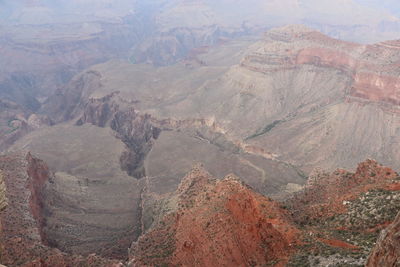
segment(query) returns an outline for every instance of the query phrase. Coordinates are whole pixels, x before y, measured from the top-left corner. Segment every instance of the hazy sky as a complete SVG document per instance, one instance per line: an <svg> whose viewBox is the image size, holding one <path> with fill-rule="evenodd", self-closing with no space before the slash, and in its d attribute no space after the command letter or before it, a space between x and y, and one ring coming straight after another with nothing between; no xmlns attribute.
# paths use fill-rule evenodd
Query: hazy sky
<svg viewBox="0 0 400 267"><path fill-rule="evenodd" d="M400 39L400 12L400 0L394 0L0 0L0 24L43 24L94 21L117 21L127 15L147 17L157 23L160 29L169 29L175 27L199 27L216 24L228 27L238 27L244 23L268 27L278 26L284 24L301 23L317 27L318 29L342 26L349 26L370 28L371 35L386 34L375 39L393 38Z"/></svg>
<svg viewBox="0 0 400 267"><path fill-rule="evenodd" d="M143 4L152 4L160 6L165 6L168 8L194 2L199 3L212 8L215 13L228 13L231 11L235 13L241 10L245 13L250 9L258 10L258 14L252 14L260 16L264 13L283 17L294 16L310 17L314 19L323 19L325 15L329 20L333 20L329 23L335 23L335 18L337 18L336 24L344 23L340 19L346 18L346 24L353 14L353 20L365 19L382 19L390 14L394 16L400 15L400 1L396 0L281 0L250 0L246 1L236 0L137 0L0 0L0 15L4 22L5 18L16 23L42 22L46 23L52 20L57 21L66 17L59 18L60 14L68 15L72 18L83 17L107 17L111 18L126 15L135 10L138 5ZM221 10L214 10L218 8Z"/></svg>

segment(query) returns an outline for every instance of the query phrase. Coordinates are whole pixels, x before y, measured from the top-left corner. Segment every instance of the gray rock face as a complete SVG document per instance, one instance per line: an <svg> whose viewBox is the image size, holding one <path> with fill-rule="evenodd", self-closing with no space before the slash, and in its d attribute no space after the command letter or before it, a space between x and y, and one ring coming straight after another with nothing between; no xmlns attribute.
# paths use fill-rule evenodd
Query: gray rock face
<svg viewBox="0 0 400 267"><path fill-rule="evenodd" d="M214 117L217 124L230 135L275 154L280 159L301 167L306 173L318 166L331 170L337 167L354 168L357 163L367 158L375 158L381 162L399 169L398 136L400 125L398 113L399 107L396 92L398 84L395 59L399 58L398 46L397 42L391 42L368 46L354 44L332 39L322 34L301 26L291 26L269 31L263 40L249 47L246 55L239 65L233 66L218 78L207 82L194 93L176 105L168 107L169 113L175 116L197 116L205 118Z"/></svg>
<svg viewBox="0 0 400 267"><path fill-rule="evenodd" d="M140 194L142 186L137 180L129 176L121 170L119 158L125 149L125 145L119 140L113 136L110 129L105 129L87 124L83 126L61 125L41 129L23 139L12 148L17 150L26 149L46 161L55 174L46 184L43 190L45 223L42 230L49 245L56 247L66 252L85 255L93 253L113 258L124 258L127 254L127 247L140 235Z"/></svg>

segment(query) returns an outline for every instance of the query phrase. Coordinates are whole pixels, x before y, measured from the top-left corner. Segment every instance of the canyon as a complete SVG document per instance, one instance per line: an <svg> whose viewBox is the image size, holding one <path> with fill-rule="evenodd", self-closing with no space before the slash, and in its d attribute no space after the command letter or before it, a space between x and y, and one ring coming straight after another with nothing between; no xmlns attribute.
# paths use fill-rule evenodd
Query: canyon
<svg viewBox="0 0 400 267"><path fill-rule="evenodd" d="M48 192L57 179L57 173L50 172L46 163L30 154L10 153L0 157L2 210L0 214L1 230L1 241L0 258L2 263L11 266L85 266L132 266L189 265L226 266L230 265L259 266L266 264L273 266L326 266L330 264L350 264L361 266L368 259L367 266L398 264L397 244L395 238L398 221L396 214L400 206L400 176L390 168L383 166L372 160L360 163L355 173L340 169L330 173L320 170L311 175L304 189L283 201L277 201L257 193L231 173L222 179L216 179L200 165L195 165L185 176L174 193L159 203L160 218L132 245L125 242L125 238L131 238L136 234L127 228L124 236L117 237L118 230L114 228L114 236L101 246L105 250L120 246L128 252L129 258L110 259L111 255L103 256L91 253L84 256L79 255L90 242L77 250L67 252L51 247L54 234L48 228L51 223L53 211L49 210L55 199ZM95 235L106 241L107 232L101 231ZM90 213L88 209L79 215L85 217ZM58 234L67 226L60 224ZM102 223L108 223L104 217ZM381 229L385 229L378 238ZM115 218L117 210L113 209Z"/></svg>
<svg viewBox="0 0 400 267"><path fill-rule="evenodd" d="M336 40L304 26L288 26L267 32L262 41L254 42L250 39L244 38L207 48L196 56L170 66L158 68L142 64L131 65L121 61L113 61L93 66L75 77L74 81L86 81L92 72L98 74L97 82L91 85L89 81L77 91L75 84L70 83L57 95L58 99L67 99L76 95L71 102L83 104L91 98L99 99L116 92L139 111L160 120L186 121L207 120L214 130L241 147L259 151L264 156L293 165L306 174L310 173L316 167L332 170L338 167L354 169L357 163L371 157L385 164L398 168L397 133L399 123L397 97L398 49L394 42L385 42L372 45L363 45ZM54 103L61 100L52 99L49 106L45 104L41 111L57 122L57 110L66 109L62 105L57 108ZM187 79L182 79L173 73L179 73ZM75 108L76 115L84 106Z"/></svg>
<svg viewBox="0 0 400 267"><path fill-rule="evenodd" d="M44 160L50 169L47 180L37 180L32 190L38 206L24 211L32 214L30 225L39 231L34 244L44 250L33 250L25 260L33 262L39 253L47 253L61 262L92 260L101 264L125 264L135 266L163 264L194 264L192 256L195 250L197 261L206 260L206 255L227 255L215 261L223 265L234 264L273 263L277 266L295 266L301 262L321 262L321 266L328 262L361 264L366 261L380 230L393 221L397 203L397 173L370 160L359 166L355 174L340 170L330 174L311 171L319 166L332 172L336 165L351 168L362 159L372 157L395 166L396 152L394 142L389 152L381 143L387 144L397 126L396 78L395 44L361 45L336 40L302 26L290 26L267 32L263 41L253 42L251 38L244 38L211 47L171 66L157 67L140 64L134 65L115 60L90 67L78 74L41 104L37 111L24 110L15 102L3 100L2 122L9 128L2 140L9 153L29 153ZM200 240L179 240L180 236L208 236L201 226L187 225L195 214L204 214L204 223L228 239L237 241L227 248L213 243L212 239ZM389 210L376 220L367 217L360 223L353 212L367 213L376 208L359 204L360 199L367 199L374 205L388 198L394 200L384 204ZM194 172L209 178L201 182L202 186L185 194L182 190L189 177L196 178L190 171L196 162L202 162L209 175L203 168ZM213 209L230 215L221 219L233 224L220 229L207 219ZM243 250L243 244L251 245L247 239L237 240L238 236L251 238L258 236L262 250L253 255ZM219 201L221 194L241 195L234 207ZM348 125L368 126L374 126L355 136ZM394 130L383 131L379 139L372 138L377 127L389 127ZM243 224L245 219L256 226L252 230L231 227ZM243 202L263 202L252 207L253 213L241 215L249 206ZM182 80L170 74L181 71L189 78ZM310 244L318 254L311 257L305 244ZM386 75L365 76L364 71L374 71ZM157 247L157 243L170 244L175 250ZM364 227L354 234L354 220ZM337 230L339 223L349 223L348 229ZM336 196L325 203L320 201L334 192ZM253 189L230 177L231 172ZM332 218L328 226L320 218ZM203 244L199 251L195 249L197 242ZM205 247L214 247L215 251L206 252ZM347 213L346 202L354 211ZM312 239L303 237L308 232L312 233ZM214 177L229 178L211 182ZM229 60L218 60L231 53ZM293 236L285 236L288 228ZM342 189L351 192L343 195Z"/></svg>
<svg viewBox="0 0 400 267"><path fill-rule="evenodd" d="M399 167L400 41L387 41L398 34L399 22L392 11L372 10L356 1L342 1L340 15L332 9L323 16L317 10L330 4L325 1L230 1L180 1L58 1L54 4L44 0L0 3L0 251L0 265L13 266L340 266L396 266L399 262L398 234L400 199ZM280 14L282 6L291 7L290 11ZM354 15L350 11L355 7L362 11ZM70 17L78 6L81 12Z"/></svg>
<svg viewBox="0 0 400 267"><path fill-rule="evenodd" d="M45 186L53 176L44 162L29 155L19 154L1 155L1 172L2 182L1 199L6 198L6 205L2 205L2 211L0 216L1 234L0 259L1 263L7 266L76 266L87 264L94 266L118 266L119 262L100 258L94 254L86 257L70 255L64 253L57 249L54 249L47 246L46 235L42 230L46 223L46 218L44 215L44 208L45 196L43 192Z"/></svg>

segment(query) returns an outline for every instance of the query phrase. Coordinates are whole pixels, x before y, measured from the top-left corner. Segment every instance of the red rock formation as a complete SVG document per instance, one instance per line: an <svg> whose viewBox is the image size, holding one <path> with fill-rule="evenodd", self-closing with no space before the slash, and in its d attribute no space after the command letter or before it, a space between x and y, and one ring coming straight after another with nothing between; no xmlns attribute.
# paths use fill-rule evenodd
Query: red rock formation
<svg viewBox="0 0 400 267"><path fill-rule="evenodd" d="M222 180L216 180L201 167L196 167L184 178L172 199L176 199L176 208L131 246L129 266L156 266L160 265L177 266L261 266L265 265L276 266L297 266L296 256L300 253L313 253L317 258L332 249L337 253L358 253L363 256L368 245L355 243L358 239L341 239L333 234L337 229L337 220L325 225L326 218L346 211L345 203L359 198L361 194L373 189L397 190L399 183L398 174L389 168L380 165L371 159L359 164L355 174L342 170L338 170L332 174L316 172L309 181L304 192L297 196L292 210L300 211L308 219L316 218L315 223L303 229L295 225L299 215L295 213L293 222L288 210L282 208L281 204L256 193L231 174ZM4 211L0 212L0 254L1 262L9 266L124 266L120 262L102 258L93 254L84 257L63 253L56 249L51 249L42 242L41 228L45 221L41 205L43 198L42 190L52 175L44 162L29 154L25 157L18 155L0 156L0 170L6 186L6 195L9 204ZM367 266L397 266L399 259L399 250L398 237L400 216L384 231L370 257ZM365 235L387 226L387 221L373 228L361 227ZM352 262L359 262L357 257ZM349 259L346 255L344 261Z"/></svg>
<svg viewBox="0 0 400 267"><path fill-rule="evenodd" d="M334 39L312 30L294 26L272 31L267 33L265 43L268 48L268 53L264 54L252 53L243 60L241 65L251 70L264 73L277 71L287 68L293 69L300 65L313 65L321 67L335 68L345 73L352 78L352 83L347 94L350 97L361 98L374 102L378 102L392 104L396 106L400 105L400 82L398 69L400 56L399 51L400 47L398 42L385 42L373 45L362 45L338 40ZM287 43L279 48L274 46L276 41Z"/></svg>
<svg viewBox="0 0 400 267"><path fill-rule="evenodd" d="M306 220L314 218L329 217L346 211L345 201L353 200L359 197L361 194L373 189L385 189L390 190L399 185L398 181L394 182L393 179L397 178L398 174L388 167L383 166L371 159L359 164L355 174L345 170L339 169L331 174L322 172L318 170L311 174L308 183L305 188L305 190L296 196L293 202L294 206L295 216L299 216Z"/></svg>
<svg viewBox="0 0 400 267"><path fill-rule="evenodd" d="M298 241L299 231L292 224L288 218L286 212L279 207L277 203L256 193L241 183L235 176L229 176L220 181L212 180L211 176L201 168L194 168L183 180L177 192L179 198L177 211L169 215L155 228L140 238L131 251L131 266L150 266L163 264L172 265L195 266L241 266L271 264L278 266L284 266L290 255L294 250L294 246Z"/></svg>
<svg viewBox="0 0 400 267"><path fill-rule="evenodd" d="M365 267L387 266L387 267L392 266L400 266L400 241L399 237L400 233L400 214L398 214L395 220L392 225L391 225L382 232L378 240L376 245L372 251L370 256Z"/></svg>

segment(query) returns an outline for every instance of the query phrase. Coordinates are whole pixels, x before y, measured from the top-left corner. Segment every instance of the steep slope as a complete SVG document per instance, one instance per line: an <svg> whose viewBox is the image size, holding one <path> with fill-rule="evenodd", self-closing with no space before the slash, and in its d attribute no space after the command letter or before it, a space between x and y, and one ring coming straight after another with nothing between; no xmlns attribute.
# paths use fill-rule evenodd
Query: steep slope
<svg viewBox="0 0 400 267"><path fill-rule="evenodd" d="M346 211L347 201L358 198L362 194L372 190L376 190L380 189L397 191L399 184L398 180L399 175L390 168L383 166L372 160L368 160L359 164L355 173L350 172L342 169L338 169L332 173L328 173L320 170L315 170L310 176L303 192L298 195L293 202L296 207L294 208L299 216L304 216L305 220L309 220L320 217L329 217L337 213Z"/></svg>
<svg viewBox="0 0 400 267"><path fill-rule="evenodd" d="M14 151L28 150L44 159L55 173L55 179L47 188L48 200L45 205L51 215L47 219L48 223L44 230L48 233L49 241L54 246L68 252L78 252L84 254L94 251L100 255L121 257L125 254L126 244L136 239L140 234L148 229L163 216L160 206L176 189L185 175L195 163L202 162L215 175L223 176L233 172L241 176L261 194L288 194L279 192L291 182L300 186L306 180L294 167L282 162L276 161L259 151L255 153L229 140L211 121L199 119L178 120L170 119L161 120L135 109L136 102L126 99L118 91L99 98L87 97L87 91L99 84L100 74L85 71L81 78L72 80L70 88L58 96L59 101L55 102L53 116L54 120L73 119L62 124L37 130L21 139L10 149ZM118 225L114 221L115 214L119 214ZM65 110L65 103L75 103ZM114 241L120 237L125 237L115 245ZM103 247L99 247L100 240L104 241ZM109 166L105 172L103 165Z"/></svg>
<svg viewBox="0 0 400 267"><path fill-rule="evenodd" d="M228 176L219 181L214 180L202 167L195 167L182 181L176 193L178 198L176 211L168 215L152 230L140 238L131 250L131 260L130 265L135 266L153 265L224 266L244 266L270 264L282 266L292 252L291 247L296 244L298 231L287 218L284 211L275 203L269 199L255 193L233 176Z"/></svg>
<svg viewBox="0 0 400 267"><path fill-rule="evenodd" d="M277 193L289 183L304 184L304 177L297 169L284 162L274 160L272 155L259 148L247 145L230 137L216 124L212 118L195 118L179 119L169 117L160 119L156 116L141 111L142 107L150 106L162 108L161 98L171 103L182 97L186 87L182 86L181 80L170 79L169 83L171 87L177 85L175 92L168 92L158 97L158 92L162 93L162 84L157 84L156 88L146 89L149 84L150 77L142 78L141 74L150 75L147 67L140 67L114 62L115 68L111 69L107 68L108 64L102 64L77 76L64 88L46 103L43 110L56 122L68 121L77 125L92 124L102 128L111 128L115 134L125 145L127 149L120 157L121 166L129 175L139 179L146 178L147 190L161 194L170 193L174 191L182 178L195 162L203 162L213 175L221 177L233 172L241 177L245 177L247 183L255 187L261 193ZM192 75L196 75L196 70L200 71L200 75L194 76L195 80L185 81L183 85L201 84L203 78L217 69L224 69L226 66L196 67L192 70L181 65L172 67L183 70ZM122 81L120 70L124 71L123 75L130 74L129 70L137 71L132 80L139 79L137 85L133 87ZM165 68L154 74L154 78L159 77L167 78L170 72ZM105 78L104 67L118 76ZM109 92L110 85L116 86L119 90ZM38 141L39 135L37 135L34 142Z"/></svg>
<svg viewBox="0 0 400 267"><path fill-rule="evenodd" d="M205 117L214 116L218 125L231 135L278 155L280 159L302 167L307 172L318 166L328 169L333 169L338 166L352 168L359 162L366 158L371 157L397 168L399 160L396 148L399 123L397 99L397 60L400 55L396 42L390 42L373 45L359 45L336 40L302 26L289 26L269 31L263 40L249 47L247 54L238 66L234 66L222 76L201 86L195 93L179 103L169 107L169 112L173 116L196 116Z"/></svg>
<svg viewBox="0 0 400 267"><path fill-rule="evenodd" d="M136 180L121 170L120 157L127 147L113 135L110 129L103 129L90 125L81 126L65 125L58 125L53 127L43 128L23 138L12 148L17 151L28 150L46 161L55 175L46 185L44 192L46 199L43 206L48 216L43 231L47 237L47 241L51 246L56 247L63 251L87 255L94 252L104 256L123 259L127 255L126 247L140 235L140 193L143 186Z"/></svg>
<svg viewBox="0 0 400 267"><path fill-rule="evenodd" d="M227 266L235 265L246 266L316 266L342 265L362 266L376 241L380 230L390 225L382 234L370 256L367 266L395 266L398 256L397 232L398 220L395 215L400 208L400 184L398 174L389 168L379 165L375 161L369 160L360 164L356 173L338 170L331 174L318 172L310 180L304 191L297 194L292 200L280 203L255 192L232 174L218 181L200 166L195 166L184 178L176 191L165 201L161 218L130 247L129 262L125 262L128 266L176 265ZM29 154L10 154L0 156L0 172L5 185L0 192L2 199L6 196L8 205L3 205L0 214L0 257L2 264L10 266L124 266L122 262L102 258L93 254L86 256L65 253L49 247L52 233L46 230L55 216L47 211L49 200L64 197L65 191L50 195L48 187L57 182L57 173L53 175L45 163ZM100 248L104 249L103 240L94 240L90 249ZM114 240L114 246L127 248L127 244Z"/></svg>
<svg viewBox="0 0 400 267"><path fill-rule="evenodd" d="M357 171L353 173L339 169L330 174L319 170L309 177L309 181L302 192L296 194L294 198L285 202L285 207L291 211L292 217L299 227L305 234L303 238L303 244L298 247L298 253L291 260L289 266L316 266L341 265L346 264L354 266L363 266L376 242L379 236L379 232L395 220L396 215L400 209L400 186L399 175L390 168L383 166L372 160L368 160L359 164ZM383 256L376 254L375 262L386 260ZM378 264L373 266L387 266Z"/></svg>
<svg viewBox="0 0 400 267"><path fill-rule="evenodd" d="M336 12L329 2L306 0L299 1L291 0L266 2L258 0L244 1L221 0L217 1L173 1L158 0L150 2L134 1L119 1L115 3L108 1L92 1L88 2L76 1L59 1L55 4L49 1L23 1L16 3L1 3L1 18L3 26L0 30L3 37L0 41L2 47L0 73L0 97L21 104L23 108L37 110L50 94L62 87L79 71L94 64L117 58L136 63L152 63L156 65L169 65L184 59L191 58L200 51L245 36L258 36L263 31L271 27L292 23L303 23L346 39L353 38L360 39L360 35L356 38L354 33L367 31L371 34L360 34L363 39L369 38L383 40L382 36L376 36L378 32L392 34L398 32L399 19L390 15L391 11L374 10L352 1L342 2L341 12ZM207 62L196 58L196 64L207 64ZM356 14L351 13L355 9L360 11Z"/></svg>
<svg viewBox="0 0 400 267"><path fill-rule="evenodd" d="M400 230L400 216L398 215L393 223L381 233L376 245L373 250L370 256L366 265L367 267L380 266L398 266L400 263L400 246L399 242L398 237Z"/></svg>
<svg viewBox="0 0 400 267"><path fill-rule="evenodd" d="M0 170L3 180L1 192L1 197L5 195L8 199L8 206L0 212L0 262L8 266L84 266L89 264L91 266L118 266L118 261L107 260L94 255L85 258L77 255L70 255L63 253L58 250L47 247L47 237L42 228L46 224L46 219L43 204L46 197L44 193L45 184L53 177L44 162L29 155L25 156L20 154L9 154L0 156Z"/></svg>
<svg viewBox="0 0 400 267"><path fill-rule="evenodd" d="M353 168L366 158L374 158L397 169L400 159L397 152L399 120L398 111L398 61L400 54L396 41L386 42L373 45L361 45L333 39L303 26L289 26L270 30L261 41L249 46L249 41L227 43L204 51L196 56L197 61L189 59L188 64L181 63L157 69L143 65L130 65L115 61L92 67L91 71L99 72L102 86L89 90L85 89L84 95L95 98L103 97L118 90L122 97L135 103L135 108L144 113L148 113L159 119L172 119L176 120L199 119L212 121L223 133L236 143L251 146L270 154L276 159L298 166L307 173L316 167L332 170L338 167ZM188 79L175 79L174 73L179 73ZM229 57L233 52L232 61L221 60ZM239 52L248 47L245 53Z"/></svg>
<svg viewBox="0 0 400 267"><path fill-rule="evenodd" d="M200 166L196 166L185 177L174 194L159 207L163 215L131 248L129 266L187 265L210 266L317 266L364 266L373 247L378 242L369 259L370 266L392 266L397 259L396 227L398 223L395 217L400 208L400 188L399 175L391 169L371 160L361 163L354 174L341 169L332 173L316 172L310 179L306 188L289 200L282 202L277 202L259 195L239 181L237 177L230 175L221 180L216 180ZM378 241L379 232L387 227L392 221L396 221L384 231Z"/></svg>

